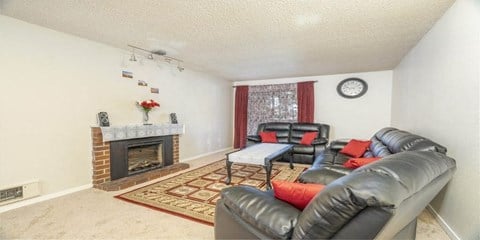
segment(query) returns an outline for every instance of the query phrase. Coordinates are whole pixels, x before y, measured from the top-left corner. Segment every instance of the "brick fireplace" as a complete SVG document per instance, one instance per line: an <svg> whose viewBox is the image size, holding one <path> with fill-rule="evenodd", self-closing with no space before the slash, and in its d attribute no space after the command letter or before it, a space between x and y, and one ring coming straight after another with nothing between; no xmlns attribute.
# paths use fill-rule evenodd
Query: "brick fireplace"
<svg viewBox="0 0 480 240"><path fill-rule="evenodd" d="M172 148L170 154L166 154L161 150L156 150L162 152L162 163L151 168L151 170L142 170L137 173L116 179L118 175L112 181L112 155L119 154L111 152L112 143L118 145L117 141L105 141L100 127L91 127L92 145L92 164L93 168L92 181L94 188L96 188L108 191L115 191L123 189L167 175L176 172L186 169L190 166L184 163L179 163L179 134L168 135L163 137L150 136L146 136L143 138L136 138L132 141L135 147L142 146L138 143L147 142L144 152L150 151L152 140L161 139L157 141L167 147ZM138 155L139 150L134 149L132 155Z"/></svg>

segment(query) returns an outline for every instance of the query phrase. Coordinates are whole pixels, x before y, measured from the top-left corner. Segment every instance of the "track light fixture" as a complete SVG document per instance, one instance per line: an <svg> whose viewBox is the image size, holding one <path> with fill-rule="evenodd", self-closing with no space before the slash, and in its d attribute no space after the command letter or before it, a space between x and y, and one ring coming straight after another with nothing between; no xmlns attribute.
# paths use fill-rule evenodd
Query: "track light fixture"
<svg viewBox="0 0 480 240"><path fill-rule="evenodd" d="M156 50L152 51L135 46L131 45L127 45L132 48L132 54L130 58L130 61L137 61L135 55L135 49L145 52L147 55L147 59L154 60L154 59L153 55L157 55L163 57L165 62L169 64L176 63L178 71L181 72L185 70L183 66L183 61L179 59L171 57L166 55L166 51L162 50Z"/></svg>
<svg viewBox="0 0 480 240"><path fill-rule="evenodd" d="M181 63L180 62L177 66L178 71L180 72L184 71L185 68L183 67Z"/></svg>
<svg viewBox="0 0 480 240"><path fill-rule="evenodd" d="M135 56L134 49L135 48L132 48L132 52L131 56L129 60L132 61L137 61Z"/></svg>

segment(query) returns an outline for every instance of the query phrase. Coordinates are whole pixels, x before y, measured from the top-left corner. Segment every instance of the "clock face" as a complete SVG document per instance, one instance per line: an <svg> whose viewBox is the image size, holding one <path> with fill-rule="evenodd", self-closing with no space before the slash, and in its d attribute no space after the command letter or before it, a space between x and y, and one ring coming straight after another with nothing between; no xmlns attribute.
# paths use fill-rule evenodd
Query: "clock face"
<svg viewBox="0 0 480 240"><path fill-rule="evenodd" d="M364 80L357 78L349 78L340 82L337 87L337 92L342 96L346 98L354 98L359 97L366 93L366 92L368 88L367 84Z"/></svg>

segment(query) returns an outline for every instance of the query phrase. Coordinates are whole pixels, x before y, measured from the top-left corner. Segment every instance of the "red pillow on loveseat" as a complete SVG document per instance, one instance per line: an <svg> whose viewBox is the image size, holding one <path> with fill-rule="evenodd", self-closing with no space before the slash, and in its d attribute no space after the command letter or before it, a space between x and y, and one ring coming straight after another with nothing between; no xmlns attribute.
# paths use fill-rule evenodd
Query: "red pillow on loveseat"
<svg viewBox="0 0 480 240"><path fill-rule="evenodd" d="M372 158L351 158L349 159L343 164L346 168L355 169L357 168L365 165L378 160L382 158L378 157L374 157Z"/></svg>
<svg viewBox="0 0 480 240"><path fill-rule="evenodd" d="M260 135L262 143L277 143L278 141L276 136L276 132L260 132Z"/></svg>
<svg viewBox="0 0 480 240"><path fill-rule="evenodd" d="M357 158L361 157L367 150L369 147L371 143L371 141L367 140L366 141L362 140L351 139L348 143L340 152L340 153L348 155L352 157Z"/></svg>
<svg viewBox="0 0 480 240"><path fill-rule="evenodd" d="M301 142L300 140L300 144L305 145L311 145L314 139L318 136L318 132L305 132L302 137Z"/></svg>
<svg viewBox="0 0 480 240"><path fill-rule="evenodd" d="M281 181L272 181L273 188L275 197L288 203L301 210L303 210L318 192L320 192L325 186L321 184L312 184L296 183Z"/></svg>

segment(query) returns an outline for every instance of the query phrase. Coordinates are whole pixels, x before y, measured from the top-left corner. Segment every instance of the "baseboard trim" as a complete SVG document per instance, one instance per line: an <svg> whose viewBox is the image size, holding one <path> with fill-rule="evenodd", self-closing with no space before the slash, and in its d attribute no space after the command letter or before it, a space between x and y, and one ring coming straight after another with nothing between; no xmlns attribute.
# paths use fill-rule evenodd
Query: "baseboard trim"
<svg viewBox="0 0 480 240"><path fill-rule="evenodd" d="M430 204L426 207L437 221L443 230L446 232L450 239L455 240L461 240L461 239L445 221L431 205Z"/></svg>
<svg viewBox="0 0 480 240"><path fill-rule="evenodd" d="M59 192L43 195L36 197L13 203L5 205L0 207L0 213L26 206L41 202L55 198L70 194L76 192L91 188L94 186L91 184L87 184L80 186L76 187L67 189Z"/></svg>
<svg viewBox="0 0 480 240"><path fill-rule="evenodd" d="M68 189L58 192L50 194L40 196L9 204L0 207L0 213L1 213L22 207L30 205L48 200L66 195L87 189L91 188L94 186L91 184L84 185ZM184 162L214 154L225 151L233 149L233 147L229 147L202 154L192 157L180 160Z"/></svg>
<svg viewBox="0 0 480 240"><path fill-rule="evenodd" d="M181 159L180 162L184 162L199 158L204 157L209 155L218 153L224 151L229 150L233 150L233 147L229 147L222 149L206 153L194 156L194 157L187 158L185 159Z"/></svg>

